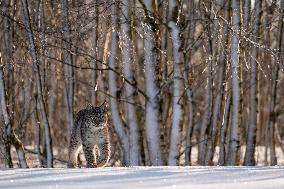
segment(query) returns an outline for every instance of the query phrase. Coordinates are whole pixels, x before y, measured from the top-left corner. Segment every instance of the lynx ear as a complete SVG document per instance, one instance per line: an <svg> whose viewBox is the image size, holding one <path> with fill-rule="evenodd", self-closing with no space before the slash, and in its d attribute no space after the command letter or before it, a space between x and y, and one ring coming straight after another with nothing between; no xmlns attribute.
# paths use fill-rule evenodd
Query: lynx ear
<svg viewBox="0 0 284 189"><path fill-rule="evenodd" d="M101 108L105 109L107 104L106 101L106 100L98 107Z"/></svg>

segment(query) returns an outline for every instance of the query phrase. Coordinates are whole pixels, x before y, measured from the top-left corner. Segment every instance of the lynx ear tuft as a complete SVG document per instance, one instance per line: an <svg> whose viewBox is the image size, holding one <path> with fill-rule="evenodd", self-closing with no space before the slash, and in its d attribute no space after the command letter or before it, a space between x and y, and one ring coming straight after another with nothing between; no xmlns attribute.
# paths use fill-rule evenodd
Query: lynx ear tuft
<svg viewBox="0 0 284 189"><path fill-rule="evenodd" d="M89 110L95 108L89 103L86 108L87 109Z"/></svg>
<svg viewBox="0 0 284 189"><path fill-rule="evenodd" d="M106 100L98 107L101 108L105 109L107 104L106 101Z"/></svg>

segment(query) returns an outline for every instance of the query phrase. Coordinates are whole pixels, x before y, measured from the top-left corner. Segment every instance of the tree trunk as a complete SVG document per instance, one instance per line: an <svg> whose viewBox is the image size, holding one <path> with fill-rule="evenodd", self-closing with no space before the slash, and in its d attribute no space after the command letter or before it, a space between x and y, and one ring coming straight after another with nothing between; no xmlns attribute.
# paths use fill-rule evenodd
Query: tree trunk
<svg viewBox="0 0 284 189"><path fill-rule="evenodd" d="M15 146L18 157L19 163L19 167L22 168L28 168L25 157L24 149L22 144L20 140L17 137L12 128L11 121L7 106L7 102L5 94L4 78L3 65L1 57L1 53L0 56L0 95L2 112L4 120L5 126L4 130L4 135L5 155L10 153L10 148L12 143ZM5 162L6 166L8 165L9 169L13 167L11 156L8 155L7 158Z"/></svg>
<svg viewBox="0 0 284 189"><path fill-rule="evenodd" d="M156 69L157 64L156 59L157 54L156 53L154 43L154 33L150 23L152 20L154 18L149 15L153 13L152 0L145 0L145 8L146 8L145 12L147 21L144 22L143 27L145 36L144 37L144 48L145 70L145 85L146 95L148 99L146 99L146 118L145 116L146 122L146 134L148 146L151 165L156 166L163 165L163 162L160 144L159 113L159 101L160 101L158 85L158 80L156 77Z"/></svg>
<svg viewBox="0 0 284 189"><path fill-rule="evenodd" d="M277 51L277 58L274 62L273 70L272 71L271 92L270 96L269 115L268 131L269 139L270 159L270 164L273 165L277 165L277 159L275 151L275 128L276 116L275 108L277 96L277 85L279 73L279 65L280 55L282 47L281 45L282 39L283 24L284 10L284 0L281 0L279 13L280 12L278 23L278 30L276 36L276 43L275 48Z"/></svg>
<svg viewBox="0 0 284 189"><path fill-rule="evenodd" d="M257 49L258 47L254 45L252 48L251 60L250 77L250 99L249 103L250 117L249 126L247 134L246 153L245 151L244 165L249 166L254 166L255 164L255 160L254 156L256 141L257 118L257 72L258 68L257 63ZM254 21L253 25L252 38L254 42L258 42L260 15L262 1L260 0L255 0L254 11Z"/></svg>
<svg viewBox="0 0 284 189"><path fill-rule="evenodd" d="M244 0L243 5L243 29L246 36L247 34L248 30L249 32L250 15L251 4L251 0Z"/></svg>
<svg viewBox="0 0 284 189"><path fill-rule="evenodd" d="M207 18L208 22L205 23L208 24L206 34L207 32L208 42L208 57L206 57L207 69L207 75L206 98L205 111L202 122L200 130L200 135L199 139L204 141L199 143L198 160L199 164L203 165L207 164L206 160L206 156L207 144L209 144L212 139L210 135L209 135L212 116L213 104L213 48L214 44L213 35L214 32L210 30L214 30L211 23L212 1L208 1L209 5L208 4L208 9L205 16Z"/></svg>
<svg viewBox="0 0 284 189"><path fill-rule="evenodd" d="M129 141L130 163L131 166L139 165L141 158L139 142L138 127L136 113L134 97L135 89L130 84L126 83L125 89L126 103L126 110L127 124L129 128ZM130 15L129 14L130 7L129 4L129 0L123 0L121 10L122 10L121 23L121 40L122 60L124 64L124 77L129 81L133 83L135 82L132 71L133 63L131 56L130 33L130 24L128 19Z"/></svg>
<svg viewBox="0 0 284 189"><path fill-rule="evenodd" d="M13 56L13 42L14 24L9 17L14 17L15 12L14 9L16 2L9 0L4 0L3 3L3 12L6 16L3 17L4 33L5 56L3 56L5 64L9 73L10 74L7 74L6 82L6 86L8 86L7 90L8 94L7 99L7 105L10 116L11 125L15 125L14 124L15 94L15 90L14 67L12 60Z"/></svg>
<svg viewBox="0 0 284 189"><path fill-rule="evenodd" d="M218 128L217 130L218 121L220 116L220 112L222 101L224 89L224 82L226 66L226 53L225 49L221 49L220 52L221 53L219 61L220 67L218 76L218 80L217 93L214 104L212 119L211 123L211 127L210 140L208 140L206 157L205 161L205 165L212 165L212 161L214 156L217 138L217 134ZM229 15L228 10L229 6L228 2L225 2L224 7L224 20L223 24L224 27L222 37L222 41L225 48L226 48L227 43L228 39L228 27L227 23L229 20Z"/></svg>
<svg viewBox="0 0 284 189"><path fill-rule="evenodd" d="M68 1L66 0L61 0L62 17L63 33L63 49L64 47L63 54L63 61L62 59L64 69L65 95L65 103L67 111L66 110L67 122L67 131L69 137L74 124L73 112L74 96L74 70L73 66L74 64L72 55L70 52L72 47L71 46L71 34L69 21L68 16L69 18L68 5Z"/></svg>
<svg viewBox="0 0 284 189"><path fill-rule="evenodd" d="M4 83L4 78L3 80L4 75L3 70L3 65L1 57L1 53L0 55L0 92L1 104L1 108L4 120L3 136L4 150L4 155L5 167L9 168L13 168L13 165L11 155L11 142L12 132L12 128L10 120L10 117L8 113L6 102Z"/></svg>
<svg viewBox="0 0 284 189"><path fill-rule="evenodd" d="M187 53L188 54L184 53L184 69L183 76L187 99L188 113L188 124L186 130L186 134L185 155L185 165L189 166L190 164L191 166L191 154L192 144L191 144L193 129L193 92L191 86L190 77L191 77L190 73L192 72L191 61L191 57L192 53L191 49L193 44L195 28L195 22L194 24L192 20L189 24L188 31L188 42L186 48L187 49L189 49ZM188 3L189 7L190 7L188 19L193 20L194 10L194 0L190 0Z"/></svg>
<svg viewBox="0 0 284 189"><path fill-rule="evenodd" d="M28 168L28 166L26 160L25 154L24 147L22 143L14 132L13 130L12 137L12 143L15 147L19 163L19 167L22 168Z"/></svg>
<svg viewBox="0 0 284 189"><path fill-rule="evenodd" d="M93 86L95 86L95 90L94 88L91 93L92 104L96 106L97 104L98 106L98 90L97 92L99 81L99 71L95 69L99 68L98 67L97 58L98 60L98 50L99 44L98 46L98 41L99 33L98 35L99 19L99 8L98 1L95 1L94 16L93 27L92 36L93 34L92 45L92 49L93 57L93 62L95 70L93 72Z"/></svg>
<svg viewBox="0 0 284 189"><path fill-rule="evenodd" d="M5 54L3 54L3 58L10 72L11 73L7 74L8 80L7 82L9 87L8 90L9 97L7 100L7 102L9 106L6 106L11 110L6 110L9 112L14 112L14 107L13 103L14 99L14 85L13 87L14 79L14 72L12 62L11 63L12 57L12 44L13 46L12 37L12 25L10 19L7 17L11 15L10 12L11 12L10 5L11 0L4 0L3 3L2 8L3 14L7 15L3 17L3 28L4 36ZM5 148L5 166L11 168L13 167L10 148L11 142L10 138L11 136L11 126L13 123L13 115L10 115L10 125L5 125L5 126L3 130L4 137L3 135L3 140Z"/></svg>
<svg viewBox="0 0 284 189"><path fill-rule="evenodd" d="M108 81L110 97L110 101L111 113L113 125L117 133L122 145L124 158L124 163L126 166L130 165L129 148L129 138L127 134L127 131L121 118L119 111L118 103L116 97L117 99L117 79L115 74L112 70L116 70L117 49L117 7L116 0L112 0L111 11L112 30L111 35L111 47L109 61L109 67L110 69L108 73Z"/></svg>
<svg viewBox="0 0 284 189"><path fill-rule="evenodd" d="M36 112L32 115L33 117L33 122L32 122L35 128L35 152L37 153L37 157L40 165L39 166L43 168L47 167L46 162L46 156L43 156L41 152L41 143L42 135L39 116L38 109L39 111L38 104L38 99L36 95L35 98L35 104L36 104L34 112Z"/></svg>
<svg viewBox="0 0 284 189"><path fill-rule="evenodd" d="M240 65L239 60L239 35L240 25L239 27L240 21L240 8L239 1L237 0L232 0L232 28L231 51L231 65L232 87L232 116L230 132L230 136L228 153L228 157L227 164L230 165L237 165L238 161L238 157L239 145L240 141L239 140L239 121L240 99L240 90L239 69Z"/></svg>
<svg viewBox="0 0 284 189"><path fill-rule="evenodd" d="M36 84L36 89L39 101L39 104L42 117L43 121L44 130L45 138L47 153L47 166L49 167L53 167L53 162L52 143L50 131L50 128L47 116L46 108L44 102L42 91L41 77L40 77L38 57L37 56L36 49L33 32L31 26L29 14L28 4L27 0L21 0L22 4L22 8L23 20L28 40L30 52L32 59L33 68L34 76Z"/></svg>
<svg viewBox="0 0 284 189"><path fill-rule="evenodd" d="M225 102L223 115L222 122L220 129L220 134L219 151L219 156L218 165L223 166L225 165L226 159L226 147L225 149L226 143L226 135L228 128L230 116L231 100L231 92L227 89L226 93L225 97L226 96Z"/></svg>
<svg viewBox="0 0 284 189"><path fill-rule="evenodd" d="M177 164L178 148L179 139L180 131L179 131L181 120L181 115L182 111L180 102L181 94L181 80L182 76L180 68L181 60L180 45L180 30L177 25L177 20L175 20L175 15L174 15L178 8L178 7L175 0L170 0L169 5L170 20L168 25L170 29L171 37L172 35L173 53L173 87L173 112L171 133L170 144L169 154L168 161L168 165L173 166Z"/></svg>

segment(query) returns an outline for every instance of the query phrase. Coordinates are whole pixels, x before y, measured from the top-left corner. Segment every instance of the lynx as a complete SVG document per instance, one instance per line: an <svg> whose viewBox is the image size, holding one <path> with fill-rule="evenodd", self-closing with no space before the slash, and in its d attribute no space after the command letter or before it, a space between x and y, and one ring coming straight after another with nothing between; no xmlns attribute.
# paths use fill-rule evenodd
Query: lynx
<svg viewBox="0 0 284 189"><path fill-rule="evenodd" d="M110 156L110 146L107 120L105 103L98 107L94 107L90 104L84 109L83 109L77 113L71 135L69 149L69 156L68 167L73 168L78 167L77 161L78 153L82 146L88 168L101 167L106 166L109 160Z"/></svg>

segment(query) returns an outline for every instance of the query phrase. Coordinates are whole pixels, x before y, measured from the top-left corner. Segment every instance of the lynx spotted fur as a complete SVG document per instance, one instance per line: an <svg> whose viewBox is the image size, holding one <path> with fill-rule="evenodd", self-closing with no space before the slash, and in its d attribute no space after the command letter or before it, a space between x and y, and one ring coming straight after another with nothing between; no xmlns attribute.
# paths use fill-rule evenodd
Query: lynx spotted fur
<svg viewBox="0 0 284 189"><path fill-rule="evenodd" d="M74 168L78 166L77 161L79 151L82 145L83 150L87 163L87 168L101 167L106 166L109 160L110 156L110 146L108 130L108 125L106 116L106 112L104 103L98 107L94 107L89 104L87 108L83 109L77 113L71 135L69 149L69 155L68 168Z"/></svg>

